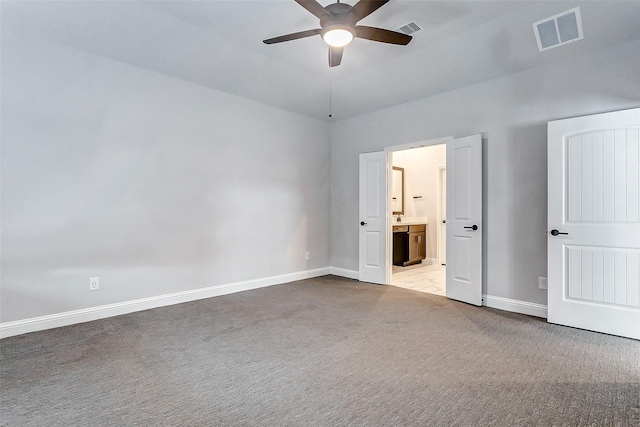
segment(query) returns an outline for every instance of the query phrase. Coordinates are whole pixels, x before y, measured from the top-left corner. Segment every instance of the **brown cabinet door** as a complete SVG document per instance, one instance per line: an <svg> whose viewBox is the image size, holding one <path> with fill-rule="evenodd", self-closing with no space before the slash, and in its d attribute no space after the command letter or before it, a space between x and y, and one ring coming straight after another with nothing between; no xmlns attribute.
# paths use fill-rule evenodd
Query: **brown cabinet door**
<svg viewBox="0 0 640 427"><path fill-rule="evenodd" d="M411 263L415 262L417 258L418 245L418 241L417 237L418 233L409 233L409 253L408 262Z"/></svg>
<svg viewBox="0 0 640 427"><path fill-rule="evenodd" d="M418 262L426 258L426 247L425 240L426 234L423 230L419 232L413 232L409 233L409 258L408 262L413 263Z"/></svg>
<svg viewBox="0 0 640 427"><path fill-rule="evenodd" d="M418 256L420 260L421 260L426 258L426 233L424 232L420 232L422 233L418 233L419 240L418 243Z"/></svg>
<svg viewBox="0 0 640 427"><path fill-rule="evenodd" d="M421 262L421 260L426 258L426 225L412 225L408 226L393 226L394 236L394 265L403 265L405 266Z"/></svg>

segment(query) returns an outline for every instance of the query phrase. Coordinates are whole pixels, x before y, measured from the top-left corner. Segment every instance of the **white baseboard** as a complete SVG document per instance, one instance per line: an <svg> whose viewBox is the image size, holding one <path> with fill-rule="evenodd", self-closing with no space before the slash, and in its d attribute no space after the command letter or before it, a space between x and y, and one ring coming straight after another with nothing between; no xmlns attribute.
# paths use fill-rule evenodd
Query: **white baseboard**
<svg viewBox="0 0 640 427"><path fill-rule="evenodd" d="M330 274L343 277L352 279L359 280L359 272L354 270L345 269L336 267L330 267L329 270L330 270Z"/></svg>
<svg viewBox="0 0 640 427"><path fill-rule="evenodd" d="M483 294L484 305L488 307L543 318L547 319L547 306L545 305L499 297ZM330 274L357 280L359 279L359 273L358 271L335 267L329 267ZM434 264L438 263L436 258L427 258L425 262L431 261Z"/></svg>
<svg viewBox="0 0 640 427"><path fill-rule="evenodd" d="M5 338L17 335L101 319L144 310L218 296L290 282L330 274L330 267L315 269L258 279L220 285L163 295L77 310L10 322L0 323L0 338Z"/></svg>
<svg viewBox="0 0 640 427"><path fill-rule="evenodd" d="M298 272L258 279L214 286L135 300L71 311L33 318L10 322L0 323L0 339L22 334L96 320L149 309L235 293L330 274L357 280L360 276L358 271L334 267L325 267L317 269ZM543 318L547 318L547 306L539 304L487 295L483 295L485 306L489 307Z"/></svg>
<svg viewBox="0 0 640 427"><path fill-rule="evenodd" d="M436 265L437 263L437 258L425 258L423 261L424 264L429 265Z"/></svg>
<svg viewBox="0 0 640 427"><path fill-rule="evenodd" d="M547 319L547 306L545 305L500 297L492 296L483 294L484 305L488 307L538 317Z"/></svg>

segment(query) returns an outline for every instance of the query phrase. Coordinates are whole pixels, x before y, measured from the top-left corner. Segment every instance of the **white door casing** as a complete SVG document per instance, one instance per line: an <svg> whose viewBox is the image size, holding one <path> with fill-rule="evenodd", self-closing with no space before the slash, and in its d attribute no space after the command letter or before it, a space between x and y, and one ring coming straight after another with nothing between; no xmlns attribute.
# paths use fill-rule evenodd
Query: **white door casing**
<svg viewBox="0 0 640 427"><path fill-rule="evenodd" d="M441 265L446 265L446 187L446 167L441 165L438 169L438 185L437 187L438 191L437 198L438 204L437 209L438 213L437 218L437 263Z"/></svg>
<svg viewBox="0 0 640 427"><path fill-rule="evenodd" d="M482 235L483 231L482 210L482 135L473 135L457 139L447 143L446 163L447 167L447 187L446 213L447 217L446 244L446 258L447 262L446 275L446 293L447 297L475 305L482 306Z"/></svg>
<svg viewBox="0 0 640 427"><path fill-rule="evenodd" d="M387 237L389 232L387 216L388 206L388 193L387 189L388 183L389 153L385 152L360 153L359 168L359 268L359 281L381 284L387 284L388 271L387 254Z"/></svg>
<svg viewBox="0 0 640 427"><path fill-rule="evenodd" d="M640 176L640 108L622 111L548 122L548 322L633 338L640 339Z"/></svg>

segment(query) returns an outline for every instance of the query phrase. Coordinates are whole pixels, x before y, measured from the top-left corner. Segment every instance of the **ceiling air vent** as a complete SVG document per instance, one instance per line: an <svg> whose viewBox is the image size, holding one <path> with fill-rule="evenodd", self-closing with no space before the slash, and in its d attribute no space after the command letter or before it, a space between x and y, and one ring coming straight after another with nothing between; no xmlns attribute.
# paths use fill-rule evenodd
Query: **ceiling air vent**
<svg viewBox="0 0 640 427"><path fill-rule="evenodd" d="M416 23L412 21L412 22L409 23L399 28L399 31L407 35L410 35L417 32L421 31L422 28Z"/></svg>
<svg viewBox="0 0 640 427"><path fill-rule="evenodd" d="M580 13L578 7L543 20L533 23L533 27L538 46L540 52L572 42L583 39L583 34Z"/></svg>

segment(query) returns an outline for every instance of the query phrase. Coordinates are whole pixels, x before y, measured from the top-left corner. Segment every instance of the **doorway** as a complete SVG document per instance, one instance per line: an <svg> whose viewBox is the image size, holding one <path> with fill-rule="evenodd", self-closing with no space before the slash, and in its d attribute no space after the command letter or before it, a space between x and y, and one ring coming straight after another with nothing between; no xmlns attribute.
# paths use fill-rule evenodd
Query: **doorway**
<svg viewBox="0 0 640 427"><path fill-rule="evenodd" d="M447 138L424 142L418 145L390 147L380 152L359 153L359 261L358 281L386 285L392 283L393 231L405 233L407 242L402 267L427 258L426 246L417 245L428 237L432 241L432 233L427 234L428 217L413 223L405 216L404 223L399 225L400 229L394 230L392 208L392 156L394 152L420 147L445 144L446 156L447 217L446 246L447 255L446 282L446 297L478 306L482 305L483 238L484 230L482 215L483 194L482 189L482 135L476 134L458 138ZM407 200L425 199L407 190ZM424 257L420 253L420 247L424 248Z"/></svg>
<svg viewBox="0 0 640 427"><path fill-rule="evenodd" d="M391 163L395 170L401 169L404 174L393 174L391 188L395 189L392 199L395 203L402 198L402 209L397 202L392 209L391 222L393 259L390 285L442 296L446 296L446 248L446 233L442 234L441 226L446 219L446 181L446 174L446 143L441 143L428 146L391 151ZM402 189L403 195L394 194ZM402 178L402 183L396 182Z"/></svg>

